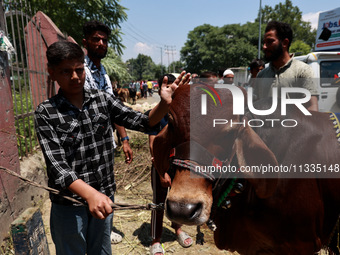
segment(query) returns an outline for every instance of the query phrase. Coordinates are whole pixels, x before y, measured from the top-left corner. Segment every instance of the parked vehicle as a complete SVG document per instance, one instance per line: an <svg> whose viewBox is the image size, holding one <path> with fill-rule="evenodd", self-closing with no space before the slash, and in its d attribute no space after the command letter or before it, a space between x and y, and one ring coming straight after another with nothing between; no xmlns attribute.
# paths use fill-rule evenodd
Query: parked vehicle
<svg viewBox="0 0 340 255"><path fill-rule="evenodd" d="M340 112L340 89L339 91L340 83L340 52L313 52L303 56L298 56L294 58L302 61L306 63L312 67L318 84L319 95L319 99L318 103L319 107L319 111L324 112ZM338 93L338 100L337 97L337 91Z"/></svg>
<svg viewBox="0 0 340 255"><path fill-rule="evenodd" d="M152 81L153 85L153 90L158 90L159 89L159 85L157 81Z"/></svg>

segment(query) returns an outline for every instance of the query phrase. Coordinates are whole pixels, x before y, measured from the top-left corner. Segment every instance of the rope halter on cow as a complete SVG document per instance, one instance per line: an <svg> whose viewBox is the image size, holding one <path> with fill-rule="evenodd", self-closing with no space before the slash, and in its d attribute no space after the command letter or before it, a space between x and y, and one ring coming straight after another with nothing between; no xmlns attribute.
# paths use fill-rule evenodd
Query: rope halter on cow
<svg viewBox="0 0 340 255"><path fill-rule="evenodd" d="M212 218L215 211L217 207L221 207L227 210L230 206L230 202L228 199L233 190L236 193L242 192L244 186L236 181L236 177L230 178L230 175L225 178L221 178L223 173L221 172L199 171L196 169L200 169L201 166L209 166L218 167L229 166L234 157L235 153L235 147L233 146L232 152L228 158L222 161L213 155L206 149L201 145L194 141L188 141L178 145L170 151L171 166L175 166L183 168L188 170L195 174L207 179L213 183L213 203L211 217ZM210 219L207 225L211 225L214 229L213 223ZM225 189L225 187L228 182L228 185Z"/></svg>
<svg viewBox="0 0 340 255"><path fill-rule="evenodd" d="M196 171L201 166L208 166L221 167L225 165L229 165L232 159L235 152L233 151L232 155L229 160L227 159L222 161L213 155L201 145L194 141L188 141L178 145L178 146L172 149L170 153L171 164L187 169L198 175L199 175L213 182L221 176L215 176L214 173L207 171Z"/></svg>

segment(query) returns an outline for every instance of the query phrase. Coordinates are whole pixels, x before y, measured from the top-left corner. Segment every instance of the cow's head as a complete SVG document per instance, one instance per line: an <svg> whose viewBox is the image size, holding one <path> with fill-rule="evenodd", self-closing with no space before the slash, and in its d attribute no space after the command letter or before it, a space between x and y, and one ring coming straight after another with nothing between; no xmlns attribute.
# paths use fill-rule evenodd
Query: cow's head
<svg viewBox="0 0 340 255"><path fill-rule="evenodd" d="M240 166L265 164L278 165L274 155L268 148L261 139L249 126L237 125L220 125L213 127L213 119L221 119L232 120L234 123L242 121L243 116L233 115L232 106L233 99L229 90L223 89L219 89L217 92L221 98L222 104L216 104L211 100L207 100L208 104L208 111L206 115L201 115L201 95L206 93L200 88L205 88L205 85L181 86L175 91L169 114L169 123L157 137L154 142L154 149L155 167L161 176L170 169L169 157L171 150L191 140L201 145L209 153L220 159L229 159L235 154ZM213 202L213 182L207 178L195 175L196 174L189 170L184 166L172 165L176 171L166 203L166 213L169 219L178 223L190 225L200 225L204 223L209 219ZM252 174L244 174L243 177L247 179L258 197L263 198L268 197L274 192L276 185L275 181L268 181L264 179L257 179ZM189 157L185 162L190 163Z"/></svg>

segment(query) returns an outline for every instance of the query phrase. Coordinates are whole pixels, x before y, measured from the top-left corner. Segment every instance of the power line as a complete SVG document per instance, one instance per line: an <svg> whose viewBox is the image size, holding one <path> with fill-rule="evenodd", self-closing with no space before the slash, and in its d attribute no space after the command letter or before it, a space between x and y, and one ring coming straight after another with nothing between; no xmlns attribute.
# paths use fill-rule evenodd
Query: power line
<svg viewBox="0 0 340 255"><path fill-rule="evenodd" d="M170 53L172 56L173 70L171 71L175 72L174 57L174 56L176 53L176 47L175 45L169 46L171 45L167 45L163 46L165 47L165 54L169 55L168 56L168 72L171 72L170 59Z"/></svg>
<svg viewBox="0 0 340 255"><path fill-rule="evenodd" d="M138 29L132 24L126 22L126 26L127 25L131 28L129 29L134 29L132 30L136 31L137 34L143 35L145 35L140 37L146 38L144 37L149 38L154 42L156 42L156 44L163 45L163 43L161 43L157 40L154 38L153 38L149 35L148 35L142 31Z"/></svg>
<svg viewBox="0 0 340 255"><path fill-rule="evenodd" d="M128 30L140 39L137 40L142 41L144 42L145 41L152 44L152 43L151 41L140 34L128 27L125 28ZM136 40L138 39L136 38L135 38Z"/></svg>
<svg viewBox="0 0 340 255"><path fill-rule="evenodd" d="M141 40L138 38L137 38L134 36L130 34L125 32L124 34L129 36L136 40L137 42L141 42L142 41L143 43L143 40Z"/></svg>
<svg viewBox="0 0 340 255"><path fill-rule="evenodd" d="M156 45L160 43L156 40L155 40L149 36L144 33L140 31L135 27L133 25L126 22L125 25L126 25L124 28L129 31L124 31L123 33L128 36L132 38L137 42L141 42L147 44L147 43L151 44L151 47L155 47L160 49L161 65L163 65L163 47L158 45ZM176 52L175 46L171 46L165 45L165 53L168 54L168 67L170 71L170 53L172 56L172 62L174 62L174 56ZM173 71L175 67L176 66L173 66Z"/></svg>

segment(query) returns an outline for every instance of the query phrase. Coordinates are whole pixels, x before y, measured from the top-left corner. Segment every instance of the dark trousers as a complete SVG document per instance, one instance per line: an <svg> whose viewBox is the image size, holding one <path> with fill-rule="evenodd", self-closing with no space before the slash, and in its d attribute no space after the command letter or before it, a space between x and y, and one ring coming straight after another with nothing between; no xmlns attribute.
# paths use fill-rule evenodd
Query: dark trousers
<svg viewBox="0 0 340 255"><path fill-rule="evenodd" d="M151 176L151 181L153 192L153 203L157 204L165 202L168 190L168 188L166 188L162 187L160 180L159 174L158 174L156 169L152 165ZM153 239L160 238L161 238L163 225L164 210L152 210L151 213L151 235ZM174 228L179 227L181 226L175 223L172 223L171 227Z"/></svg>

